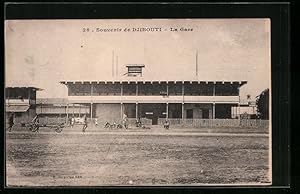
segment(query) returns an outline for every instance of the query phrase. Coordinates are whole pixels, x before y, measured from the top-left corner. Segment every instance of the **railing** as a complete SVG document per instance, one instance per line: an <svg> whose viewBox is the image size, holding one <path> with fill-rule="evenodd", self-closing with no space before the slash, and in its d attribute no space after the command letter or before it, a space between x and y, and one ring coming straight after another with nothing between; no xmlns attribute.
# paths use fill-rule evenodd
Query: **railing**
<svg viewBox="0 0 300 194"><path fill-rule="evenodd" d="M183 127L235 127L258 128L263 128L267 129L269 126L269 120L249 119L242 120L236 119L182 119L170 118L168 119L170 126ZM43 124L62 123L69 122L71 118L63 117L39 117L39 122ZM104 126L106 122L112 123L116 123L121 124L123 119L117 118L112 118L104 119L98 118L98 126ZM14 123L25 123L30 121L33 119L28 117L29 118L15 118ZM141 118L141 123L146 126L148 125L152 125L152 119ZM128 122L129 126L136 126L136 118L128 118ZM164 118L158 118L158 125L162 126L166 119ZM90 124L95 124L95 118L91 119L92 118L87 118L87 122Z"/></svg>
<svg viewBox="0 0 300 194"><path fill-rule="evenodd" d="M68 108L66 107L45 107L37 106L36 111L36 113L41 114L73 114L89 114L90 112L90 107L73 107L71 104Z"/></svg>
<svg viewBox="0 0 300 194"><path fill-rule="evenodd" d="M269 120L249 119L242 120L236 119L179 119L169 118L168 120L171 126L192 127L241 127L262 128L268 128L269 126ZM163 125L166 119L164 118L160 118L159 117L158 122L159 125Z"/></svg>
<svg viewBox="0 0 300 194"><path fill-rule="evenodd" d="M215 102L222 103L238 103L239 97L237 96L183 96L163 96L159 95L155 96L122 96L118 95L120 96L69 96L68 98L69 102L74 103L91 103L89 102L98 103L134 103L138 102L139 103L167 103L165 102L174 103L183 103L181 102L190 103L197 103L201 102L206 103L211 103Z"/></svg>
<svg viewBox="0 0 300 194"><path fill-rule="evenodd" d="M105 118L107 119L98 118L97 121L99 126L104 126L106 122L109 122L111 124L115 123L120 124L122 124L122 119L118 118ZM142 118L140 119L142 124L145 125L150 125L152 124L152 120L150 119ZM135 126L136 124L136 119L134 118L128 118L128 122L129 126ZM87 122L91 124L95 124L95 118L89 118L88 117Z"/></svg>
<svg viewBox="0 0 300 194"><path fill-rule="evenodd" d="M5 100L6 104L21 105L29 105L29 99L7 99Z"/></svg>
<svg viewBox="0 0 300 194"><path fill-rule="evenodd" d="M39 123L44 124L52 124L65 123L69 123L71 118L63 117L50 117L44 116L46 117L39 117ZM97 121L99 126L104 126L106 122L109 122L111 124L113 123L122 124L122 119L118 118L112 118L104 119L98 118ZM26 123L30 122L33 118L29 117L18 117L14 119L14 123L19 124ZM142 124L147 126L152 124L152 120L150 119L142 118L140 119ZM134 118L128 118L128 122L129 126L135 126L136 124L136 119ZM95 124L95 118L87 118L88 125L89 124Z"/></svg>
<svg viewBox="0 0 300 194"><path fill-rule="evenodd" d="M152 125L152 120L151 119L141 118L140 119L140 120L143 126L144 125ZM131 125L135 126L136 125L136 121L138 121L134 118L130 118L128 119L129 125Z"/></svg>

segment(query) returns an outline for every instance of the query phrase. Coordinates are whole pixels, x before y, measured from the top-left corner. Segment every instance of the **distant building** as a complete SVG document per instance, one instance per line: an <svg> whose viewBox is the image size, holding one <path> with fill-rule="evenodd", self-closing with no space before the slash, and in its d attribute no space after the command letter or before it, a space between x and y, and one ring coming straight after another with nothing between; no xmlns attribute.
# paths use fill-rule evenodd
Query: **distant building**
<svg viewBox="0 0 300 194"><path fill-rule="evenodd" d="M36 114L36 92L42 90L42 89L36 87L30 86L9 86L5 88L5 105L6 119L8 119L8 115L14 113L14 122L17 123L27 122L33 118Z"/></svg>
<svg viewBox="0 0 300 194"><path fill-rule="evenodd" d="M75 117L79 117L86 114L90 115L90 107L85 105L79 104L71 104L69 103L67 98L38 98L36 103L37 105L36 111L40 116L41 117L61 117L59 118L67 117L65 118L74 116Z"/></svg>
<svg viewBox="0 0 300 194"><path fill-rule="evenodd" d="M249 119L253 119L257 117L257 110L256 101L246 100L241 100L239 104L239 106L232 107L232 118L236 118L243 117L243 118L247 117Z"/></svg>

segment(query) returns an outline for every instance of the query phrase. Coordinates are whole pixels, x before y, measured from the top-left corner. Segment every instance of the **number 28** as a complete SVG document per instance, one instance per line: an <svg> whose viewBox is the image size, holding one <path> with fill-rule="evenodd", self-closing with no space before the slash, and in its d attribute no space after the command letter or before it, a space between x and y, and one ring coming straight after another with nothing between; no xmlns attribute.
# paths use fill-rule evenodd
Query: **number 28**
<svg viewBox="0 0 300 194"><path fill-rule="evenodd" d="M83 32L89 32L89 28L83 28Z"/></svg>

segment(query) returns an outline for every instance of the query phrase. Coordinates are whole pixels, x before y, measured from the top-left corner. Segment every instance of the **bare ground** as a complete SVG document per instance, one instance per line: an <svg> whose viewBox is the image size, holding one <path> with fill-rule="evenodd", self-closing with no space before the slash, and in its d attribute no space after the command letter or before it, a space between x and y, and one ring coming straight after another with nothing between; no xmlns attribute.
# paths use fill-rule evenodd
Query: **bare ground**
<svg viewBox="0 0 300 194"><path fill-rule="evenodd" d="M114 185L192 185L215 184L242 184L249 183L253 184L270 183L268 175L269 170L268 161L268 137L259 135L224 136L188 135L173 135L172 132L162 135L150 131L147 135L136 133L127 134L105 133L71 133L65 132L57 133L51 131L47 133L31 133L27 131L19 131L6 134L6 152L7 186L91 186Z"/></svg>

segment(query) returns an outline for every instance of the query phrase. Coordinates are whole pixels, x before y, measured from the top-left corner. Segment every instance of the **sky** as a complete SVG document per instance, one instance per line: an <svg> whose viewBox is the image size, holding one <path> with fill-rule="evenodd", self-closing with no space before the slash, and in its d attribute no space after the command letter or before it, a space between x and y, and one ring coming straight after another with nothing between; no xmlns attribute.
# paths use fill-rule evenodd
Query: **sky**
<svg viewBox="0 0 300 194"><path fill-rule="evenodd" d="M45 90L38 92L37 97L44 98L56 98L67 97L67 88L58 82L62 80L94 80L117 79L122 78L126 71L125 64L144 64L143 78L155 80L187 80L194 79L214 81L236 81L245 80L249 82L241 88L241 98L245 99L249 93L253 99L271 85L270 27L271 23L269 19L146 19L124 20L9 20L5 21L5 84L18 83L37 86ZM114 54L114 65L118 59L118 73L114 72L112 76L113 52ZM133 29L154 28L161 29L161 31L133 31ZM196 74L196 54L198 50L198 78ZM188 31L183 31L179 29L191 29ZM119 32L111 31L120 28Z"/></svg>

